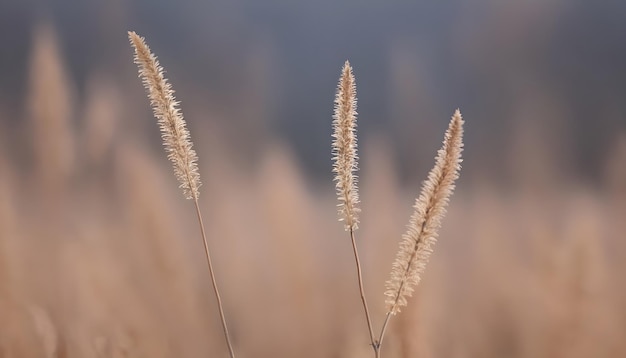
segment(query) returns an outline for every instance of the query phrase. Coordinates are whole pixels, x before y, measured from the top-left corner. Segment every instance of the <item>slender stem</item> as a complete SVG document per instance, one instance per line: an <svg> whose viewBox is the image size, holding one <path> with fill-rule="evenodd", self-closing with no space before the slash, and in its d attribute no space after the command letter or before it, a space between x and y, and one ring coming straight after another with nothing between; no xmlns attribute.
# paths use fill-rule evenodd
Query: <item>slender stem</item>
<svg viewBox="0 0 626 358"><path fill-rule="evenodd" d="M195 207L198 219L200 225L205 252L212 284L215 294L219 310L223 331L228 348L229 352L231 358L235 358L234 352L232 346L225 318L221 299L214 274L213 268L206 236L201 213L197 198L194 198Z"/></svg>
<svg viewBox="0 0 626 358"><path fill-rule="evenodd" d="M378 346L378 351L381 348L388 323L390 319L398 304L398 302L404 286L406 282L406 278L410 269L412 262L416 259L418 249L418 245L420 241L421 235L424 231L425 226L426 222L421 225L420 235L416 241L415 246L406 269L404 273L404 278L401 282L396 294L393 306L389 310L387 314L384 322L377 342ZM426 212L427 216L430 208Z"/></svg>
<svg viewBox="0 0 626 358"><path fill-rule="evenodd" d="M392 315L390 310L386 316L385 320L382 327L380 335L378 340L379 350L382 345L384 337L388 323Z"/></svg>
<svg viewBox="0 0 626 358"><path fill-rule="evenodd" d="M371 320L369 311L365 295L363 284L362 273L360 261L359 257L354 233L354 230L351 226L350 231L350 236L356 264L358 279L360 294L367 322L370 338L371 345L375 352L377 357L379 357L379 344L375 340Z"/></svg>

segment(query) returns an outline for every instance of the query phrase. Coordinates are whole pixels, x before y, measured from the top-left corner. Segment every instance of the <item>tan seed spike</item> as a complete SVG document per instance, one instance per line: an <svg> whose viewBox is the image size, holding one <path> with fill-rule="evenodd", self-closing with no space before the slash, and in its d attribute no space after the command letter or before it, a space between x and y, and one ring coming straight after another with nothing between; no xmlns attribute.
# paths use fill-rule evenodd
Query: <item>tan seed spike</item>
<svg viewBox="0 0 626 358"><path fill-rule="evenodd" d="M423 185L421 193L414 206L415 210L410 220L407 231L403 236L399 251L393 264L390 280L386 284L386 301L388 312L394 315L400 311L400 307L407 305L407 298L411 296L415 288L419 283L436 241L442 218L445 214L449 199L455 187L455 182L459 175L462 160L461 155L463 148L463 119L458 108L452 117L444 139L442 148L438 152L434 168L432 169Z"/></svg>
<svg viewBox="0 0 626 358"><path fill-rule="evenodd" d="M139 74L147 91L155 117L157 118L168 159L173 163L174 171L186 198L197 200L199 196L200 178L197 165L197 156L189 137L189 132L179 107L179 102L175 99L173 90L164 76L163 69L159 64L157 58L150 50L144 39L133 32L128 32L130 42L135 51L134 61L139 66Z"/></svg>
<svg viewBox="0 0 626 358"><path fill-rule="evenodd" d="M193 199L201 232L208 268L218 307L222 326L230 357L235 358L234 352L227 326L221 298L215 276L198 198L200 182L197 164L197 156L192 146L183 116L178 107L179 103L175 99L170 85L163 75L163 70L160 66L155 55L151 52L144 39L133 32L128 32L130 42L136 51L134 59L139 68L139 74L148 93L154 113L160 127L165 149L169 159L173 164L175 174L187 199Z"/></svg>
<svg viewBox="0 0 626 358"><path fill-rule="evenodd" d="M333 169L336 190L339 202L338 206L339 220L344 222L346 230L355 230L358 226L359 201L356 172L358 167L356 128L357 105L355 81L350 63L346 61L343 67L336 94L333 121L333 136L332 151L334 164Z"/></svg>

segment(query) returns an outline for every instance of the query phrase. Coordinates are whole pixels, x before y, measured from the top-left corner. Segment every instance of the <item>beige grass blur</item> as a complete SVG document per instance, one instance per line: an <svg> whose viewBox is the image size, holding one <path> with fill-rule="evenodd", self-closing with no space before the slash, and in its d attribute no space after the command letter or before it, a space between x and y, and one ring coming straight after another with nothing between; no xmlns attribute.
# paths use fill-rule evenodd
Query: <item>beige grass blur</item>
<svg viewBox="0 0 626 358"><path fill-rule="evenodd" d="M113 116L113 144L106 139L91 166L103 174L96 176L83 166L69 166L69 176L34 177L44 162L27 160L16 147L33 154L38 149L27 102L21 114L0 108L0 356L15 358L103 358L190 358L223 356L223 335L206 275L205 257L197 245L197 229L158 142L132 124L145 119L153 127L145 96L134 78L128 78L128 86L109 82L121 96L102 107L100 116ZM456 192L440 233L441 237L411 301L390 325L385 340L385 357L544 358L626 357L626 282L622 276L626 269L624 165L623 133L610 140L604 185L594 187L569 182L535 196L516 188L500 188L485 174L477 179L467 175ZM211 122L210 133L199 118L209 117L210 108L196 114L186 107L198 154L208 165L200 165L208 237L215 238L215 268L220 275L229 323L238 354L243 357L363 357L371 354L351 262L347 256L350 245L337 221L336 196L331 184L312 182L292 148L271 138L256 138L268 145L259 149L260 166L237 166L224 148L207 139L221 136L224 142L235 140ZM359 242L365 284L371 291L372 320L384 321L384 287L397 243L416 194L413 182L403 187L393 154L383 132L377 138L361 137L361 217ZM86 119L79 115L76 122L68 121L68 138L76 149L65 158L88 151ZM45 187L53 192L59 182L61 200L46 206L38 183L54 180ZM75 88L76 80L66 73L54 82L55 88ZM52 55L38 61L65 65L57 40ZM66 105L51 103L48 115L61 117ZM55 153L64 153L65 144L53 139L48 144ZM88 113L81 96L75 98L76 113ZM425 172L431 165L430 158L414 165ZM420 152L437 150L437 146L419 143ZM32 84L26 88L30 98L36 94ZM68 179L78 173L81 182ZM466 156L468 162L482 159Z"/></svg>
<svg viewBox="0 0 626 358"><path fill-rule="evenodd" d="M40 195L54 205L65 195L66 186L72 179L76 157L75 139L73 122L74 106L72 87L68 80L65 65L59 51L56 35L49 24L42 24L34 30L34 41L29 72L29 91L27 109L30 127L32 146L31 151L34 165L33 180L38 181L36 186Z"/></svg>

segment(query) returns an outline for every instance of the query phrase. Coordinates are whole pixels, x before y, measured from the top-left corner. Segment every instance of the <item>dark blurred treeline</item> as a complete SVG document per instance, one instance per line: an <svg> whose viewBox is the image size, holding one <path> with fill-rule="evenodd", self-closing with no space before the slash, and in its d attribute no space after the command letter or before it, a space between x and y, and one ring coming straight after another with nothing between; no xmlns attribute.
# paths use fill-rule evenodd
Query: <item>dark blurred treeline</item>
<svg viewBox="0 0 626 358"><path fill-rule="evenodd" d="M334 89L342 62L349 58L355 69L359 94L360 138L363 143L380 137L392 146L405 181L423 177L453 109L460 107L468 123L467 177L507 183L525 175L543 180L597 183L602 179L607 157L620 137L626 136L626 2L614 1L527 0L518 2L454 0L423 2L398 1L311 1L307 2L242 0L233 1L95 0L73 1L4 0L0 2L0 101L5 120L14 124L24 119L34 30L43 23L55 31L77 104L84 100L85 89L94 72L116 82L122 97L137 98L132 104L147 113L125 34L130 28L145 36L165 67L183 103L188 120L192 123L210 122L224 132L224 138L244 158L252 158L271 138L287 139L312 177L329 178L330 119Z"/></svg>

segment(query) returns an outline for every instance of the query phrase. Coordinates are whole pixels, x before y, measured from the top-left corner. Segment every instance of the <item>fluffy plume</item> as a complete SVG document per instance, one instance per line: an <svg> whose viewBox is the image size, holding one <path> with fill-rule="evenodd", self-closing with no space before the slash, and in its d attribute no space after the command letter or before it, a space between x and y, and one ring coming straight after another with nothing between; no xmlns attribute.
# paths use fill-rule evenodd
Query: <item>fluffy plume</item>
<svg viewBox="0 0 626 358"><path fill-rule="evenodd" d="M135 51L134 61L139 66L139 74L148 93L152 108L161 130L161 135L168 158L173 164L175 174L187 199L195 199L199 197L200 178L197 165L197 155L193 149L182 113L179 108L179 102L175 99L173 90L163 74L163 69L159 64L156 56L151 52L144 39L133 32L128 32L129 40Z"/></svg>
<svg viewBox="0 0 626 358"><path fill-rule="evenodd" d="M442 148L438 152L435 165L424 182L420 196L417 198L407 231L403 236L400 248L392 267L391 278L386 284L386 302L389 313L394 314L398 313L401 306L407 305L407 298L411 296L420 279L431 254L436 241L442 218L445 214L447 205L455 186L455 181L459 176L461 157L463 146L463 119L458 108L452 117L444 139Z"/></svg>
<svg viewBox="0 0 626 358"><path fill-rule="evenodd" d="M338 207L340 221L344 221L345 230L355 230L358 225L358 214L360 210L357 206L359 202L356 172L358 168L357 159L356 118L357 114L356 110L357 102L355 81L350 63L346 61L343 67L336 94L333 121L333 136L332 151L334 164L333 171L335 175L336 189L339 202Z"/></svg>

